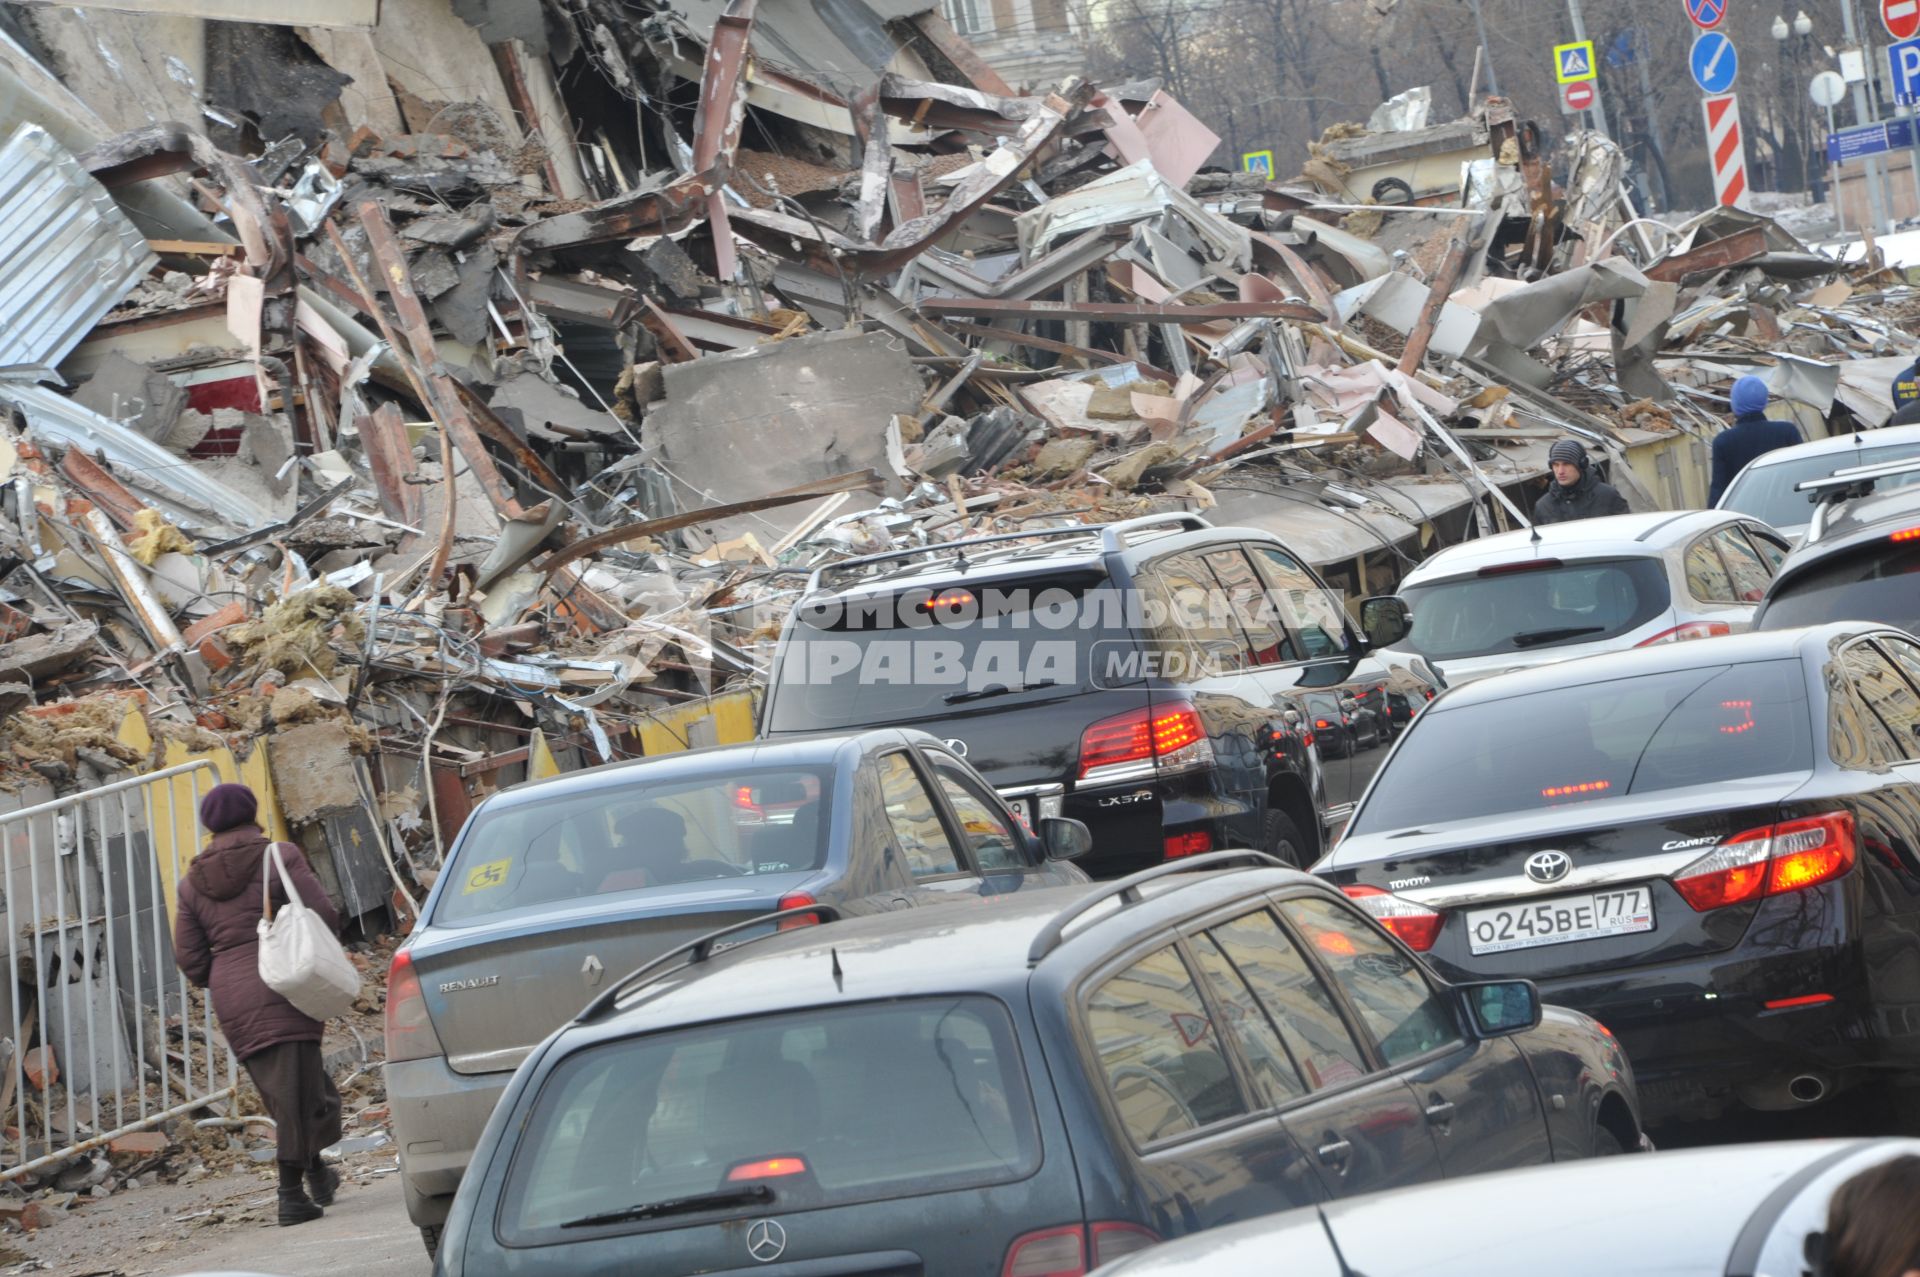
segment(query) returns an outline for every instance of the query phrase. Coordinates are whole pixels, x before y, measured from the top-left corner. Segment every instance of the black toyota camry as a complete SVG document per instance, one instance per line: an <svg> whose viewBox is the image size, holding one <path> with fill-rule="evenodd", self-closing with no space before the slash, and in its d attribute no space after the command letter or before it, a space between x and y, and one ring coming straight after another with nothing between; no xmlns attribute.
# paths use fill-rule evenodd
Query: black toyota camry
<svg viewBox="0 0 1920 1277"><path fill-rule="evenodd" d="M1316 867L1453 980L1532 978L1547 1000L1592 1014L1619 1036L1634 1063L1649 1119L1711 1115L1735 1102L1772 1110L1812 1103L1875 1074L1912 1079L1920 1062L1920 644L1906 632L1859 622L1607 654L1476 682L1442 694L1412 723L1363 797L1345 837Z"/></svg>

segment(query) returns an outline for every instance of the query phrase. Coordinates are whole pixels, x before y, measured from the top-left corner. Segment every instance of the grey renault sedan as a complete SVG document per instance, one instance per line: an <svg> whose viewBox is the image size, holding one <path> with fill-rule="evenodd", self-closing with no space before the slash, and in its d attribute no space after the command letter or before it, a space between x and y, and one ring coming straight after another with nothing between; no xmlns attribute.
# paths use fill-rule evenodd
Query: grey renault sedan
<svg viewBox="0 0 1920 1277"><path fill-rule="evenodd" d="M1077 821L1044 820L1037 838L972 768L925 732L882 728L855 734L713 748L598 768L500 791L475 810L451 850L414 931L392 960L386 1008L387 1087L407 1209L431 1253L477 1138L514 1070L539 1042L612 982L661 953L715 928L816 903L847 913L880 912L962 897L975 901L1087 880L1064 860L1085 850L1089 839ZM780 925L798 926L814 919L791 914Z"/></svg>

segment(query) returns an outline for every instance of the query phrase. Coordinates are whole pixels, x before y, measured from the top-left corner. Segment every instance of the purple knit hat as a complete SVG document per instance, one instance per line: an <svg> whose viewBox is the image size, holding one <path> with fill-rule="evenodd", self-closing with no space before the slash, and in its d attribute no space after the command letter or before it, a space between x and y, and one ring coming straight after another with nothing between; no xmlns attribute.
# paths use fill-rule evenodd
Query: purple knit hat
<svg viewBox="0 0 1920 1277"><path fill-rule="evenodd" d="M202 799L199 808L200 823L210 832L217 833L237 827L256 823L258 803L256 795L247 785L229 782L216 785Z"/></svg>

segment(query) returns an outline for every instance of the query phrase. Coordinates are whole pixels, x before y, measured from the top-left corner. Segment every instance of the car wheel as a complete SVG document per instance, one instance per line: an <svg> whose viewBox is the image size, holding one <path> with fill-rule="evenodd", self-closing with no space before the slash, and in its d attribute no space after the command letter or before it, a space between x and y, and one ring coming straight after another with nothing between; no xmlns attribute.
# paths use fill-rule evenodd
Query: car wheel
<svg viewBox="0 0 1920 1277"><path fill-rule="evenodd" d="M1285 812L1269 807L1263 826L1262 850L1296 868L1303 868L1309 851L1309 846L1291 818Z"/></svg>
<svg viewBox="0 0 1920 1277"><path fill-rule="evenodd" d="M428 1255L430 1259L436 1258L442 1235L442 1225L420 1226L419 1230Z"/></svg>
<svg viewBox="0 0 1920 1277"><path fill-rule="evenodd" d="M1598 1126L1595 1131L1591 1156L1600 1157L1622 1155L1626 1152L1617 1135L1604 1126Z"/></svg>

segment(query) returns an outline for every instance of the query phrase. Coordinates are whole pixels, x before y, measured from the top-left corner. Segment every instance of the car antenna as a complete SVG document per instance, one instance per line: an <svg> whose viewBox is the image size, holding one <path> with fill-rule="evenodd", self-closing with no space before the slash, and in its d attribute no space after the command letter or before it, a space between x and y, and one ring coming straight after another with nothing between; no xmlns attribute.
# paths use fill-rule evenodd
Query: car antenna
<svg viewBox="0 0 1920 1277"><path fill-rule="evenodd" d="M1542 539L1538 531L1537 524L1530 521L1529 524L1530 540L1530 544L1536 546L1541 543Z"/></svg>
<svg viewBox="0 0 1920 1277"><path fill-rule="evenodd" d="M844 992L844 973L837 956L837 947L830 948L831 970L837 992Z"/></svg>

